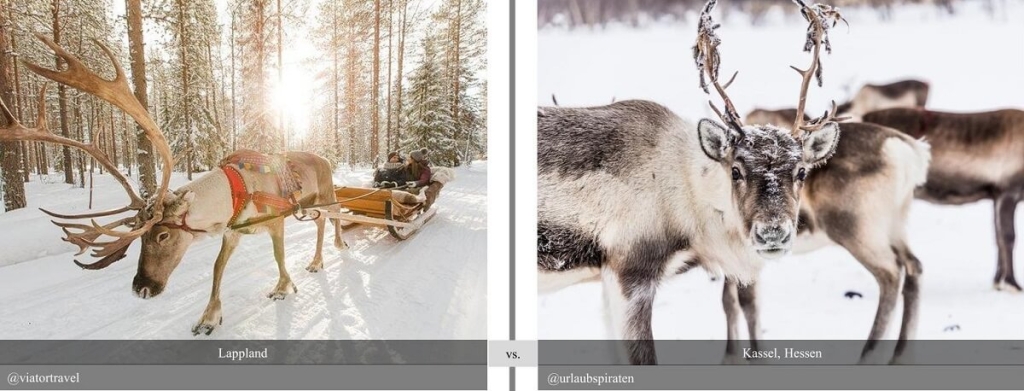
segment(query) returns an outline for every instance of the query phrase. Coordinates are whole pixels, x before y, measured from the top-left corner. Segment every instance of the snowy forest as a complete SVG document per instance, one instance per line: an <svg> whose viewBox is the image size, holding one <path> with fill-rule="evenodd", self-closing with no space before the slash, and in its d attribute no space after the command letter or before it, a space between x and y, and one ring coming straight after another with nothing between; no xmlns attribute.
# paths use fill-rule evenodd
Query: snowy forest
<svg viewBox="0 0 1024 391"><path fill-rule="evenodd" d="M31 34L39 33L55 41L106 77L113 74L112 66L92 38L113 49L139 97L170 141L176 161L175 170L187 175L212 169L222 157L239 148L271 153L294 150L314 152L343 167L381 165L388 152L428 148L434 165L459 166L483 157L486 150L486 37L485 0L0 0L0 99L25 126L34 126L43 79L24 68L20 61L60 67L60 60ZM51 82L44 98L49 129L56 134L96 145L130 177L138 179L145 195L155 190L155 167L148 141L130 118L104 101ZM82 187L90 186L90 177L103 171L88 154L66 147L34 142L3 142L0 147L4 211L26 206L24 182L39 180L59 180ZM8 126L6 117L0 117L0 127Z"/></svg>
<svg viewBox="0 0 1024 391"><path fill-rule="evenodd" d="M683 20L688 12L697 12L704 4L706 0L538 0L538 26L542 28L564 26L573 28L584 26L606 26L611 23L619 23L635 27L647 24L652 21L665 19ZM952 15L956 13L958 0L835 0L828 3L840 7L871 7L884 19L892 18L895 7L908 4L930 4ZM759 25L771 9L791 4L791 0L724 0L722 4L723 18L727 19L730 12L747 14L752 25ZM992 13L996 11L996 3L1004 3L1008 0L981 0L987 12ZM783 7L788 12L792 12L789 7Z"/></svg>

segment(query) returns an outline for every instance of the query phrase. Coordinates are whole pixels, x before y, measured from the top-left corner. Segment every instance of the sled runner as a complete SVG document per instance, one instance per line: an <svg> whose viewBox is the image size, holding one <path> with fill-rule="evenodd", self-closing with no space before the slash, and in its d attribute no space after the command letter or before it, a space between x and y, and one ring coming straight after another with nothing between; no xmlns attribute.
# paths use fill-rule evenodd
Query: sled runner
<svg viewBox="0 0 1024 391"><path fill-rule="evenodd" d="M408 192L396 189L369 188L357 187L335 187L335 193L339 204L343 209L340 213L332 212L322 208L314 208L315 213L321 213L328 218L338 218L342 220L357 223L385 226L391 235L397 239L404 240L416 233L426 222L434 216L436 207L423 211L425 199L422 195L418 196Z"/></svg>

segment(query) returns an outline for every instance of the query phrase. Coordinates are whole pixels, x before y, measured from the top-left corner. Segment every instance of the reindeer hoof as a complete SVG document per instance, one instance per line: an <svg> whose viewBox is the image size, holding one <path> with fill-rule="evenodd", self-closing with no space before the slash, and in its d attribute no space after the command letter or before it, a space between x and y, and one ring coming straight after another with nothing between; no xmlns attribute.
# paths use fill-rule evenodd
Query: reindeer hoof
<svg viewBox="0 0 1024 391"><path fill-rule="evenodd" d="M1001 281L994 284L994 289L997 291L1005 291L1013 293L1018 293L1022 292L1022 288L1014 281L1009 282Z"/></svg>
<svg viewBox="0 0 1024 391"><path fill-rule="evenodd" d="M194 336L199 336L197 335L203 334L208 336L213 332L216 327L215 325L208 323L201 323L193 327L192 332ZM222 318L218 323L222 325Z"/></svg>
<svg viewBox="0 0 1024 391"><path fill-rule="evenodd" d="M273 292L269 294L266 296L274 301L283 300L287 297L287 293L281 292Z"/></svg>
<svg viewBox="0 0 1024 391"><path fill-rule="evenodd" d="M305 268L308 272L312 273L316 273L323 269L322 263L318 264L312 264L308 266Z"/></svg>

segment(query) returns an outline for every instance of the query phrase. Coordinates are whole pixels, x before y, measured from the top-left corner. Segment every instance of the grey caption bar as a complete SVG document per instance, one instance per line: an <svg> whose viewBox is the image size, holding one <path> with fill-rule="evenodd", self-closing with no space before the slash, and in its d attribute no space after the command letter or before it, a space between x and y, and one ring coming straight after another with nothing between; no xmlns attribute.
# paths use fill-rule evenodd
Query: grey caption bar
<svg viewBox="0 0 1024 391"><path fill-rule="evenodd" d="M104 364L109 365L186 365L190 364L257 365L279 364L302 365L487 365L487 340L376 340L372 341L302 340L291 341L269 340L248 341L240 340L175 340L143 341L81 340L77 341L0 340L0 365Z"/></svg>
<svg viewBox="0 0 1024 391"><path fill-rule="evenodd" d="M18 366L0 365L0 369L7 379L0 385L0 390L37 390L41 389L60 390L68 389L85 390L282 390L290 389L305 390L388 390L414 389L421 390L456 390L487 389L487 371L484 365L459 366L422 365L358 366L310 365L301 366L279 365L243 365L221 366L192 365L118 366L107 365L75 366L41 365L31 366Z"/></svg>
<svg viewBox="0 0 1024 391"><path fill-rule="evenodd" d="M918 365L1024 365L1024 341L972 340L953 340L933 341L908 341L900 364ZM858 365L865 341L851 340L772 340L759 342L756 349L752 348L749 341L738 341L737 356L758 364L783 365ZM624 345L634 341L581 340L541 340L539 344L539 365L627 365L621 352ZM659 365L722 365L726 350L726 341L673 341L654 341ZM878 340L874 350L882 359L875 364L887 364L895 349L897 340ZM1024 368L1018 368L1023 374Z"/></svg>
<svg viewBox="0 0 1024 391"><path fill-rule="evenodd" d="M748 390L862 390L867 389L890 390L1018 390L1024 382L1024 372L1017 366L825 366L749 366L566 366L540 367L538 389L593 390L597 389L640 390Z"/></svg>

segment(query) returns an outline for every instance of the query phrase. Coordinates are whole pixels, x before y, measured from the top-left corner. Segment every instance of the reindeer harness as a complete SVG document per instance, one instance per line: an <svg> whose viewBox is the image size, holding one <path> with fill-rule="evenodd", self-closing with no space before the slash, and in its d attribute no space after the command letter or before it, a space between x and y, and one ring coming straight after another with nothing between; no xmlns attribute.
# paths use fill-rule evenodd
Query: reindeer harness
<svg viewBox="0 0 1024 391"><path fill-rule="evenodd" d="M227 226L232 229L237 229L267 221L284 215L296 212L300 207L298 199L301 195L301 184L292 163L285 156L272 156L252 151L240 151L232 154L221 161L220 165L229 182L232 201L233 212ZM277 181L280 194L258 191L250 192L241 173L241 169L265 175L273 175ZM236 224L238 218L241 213L250 202L255 206L258 212L271 214Z"/></svg>

